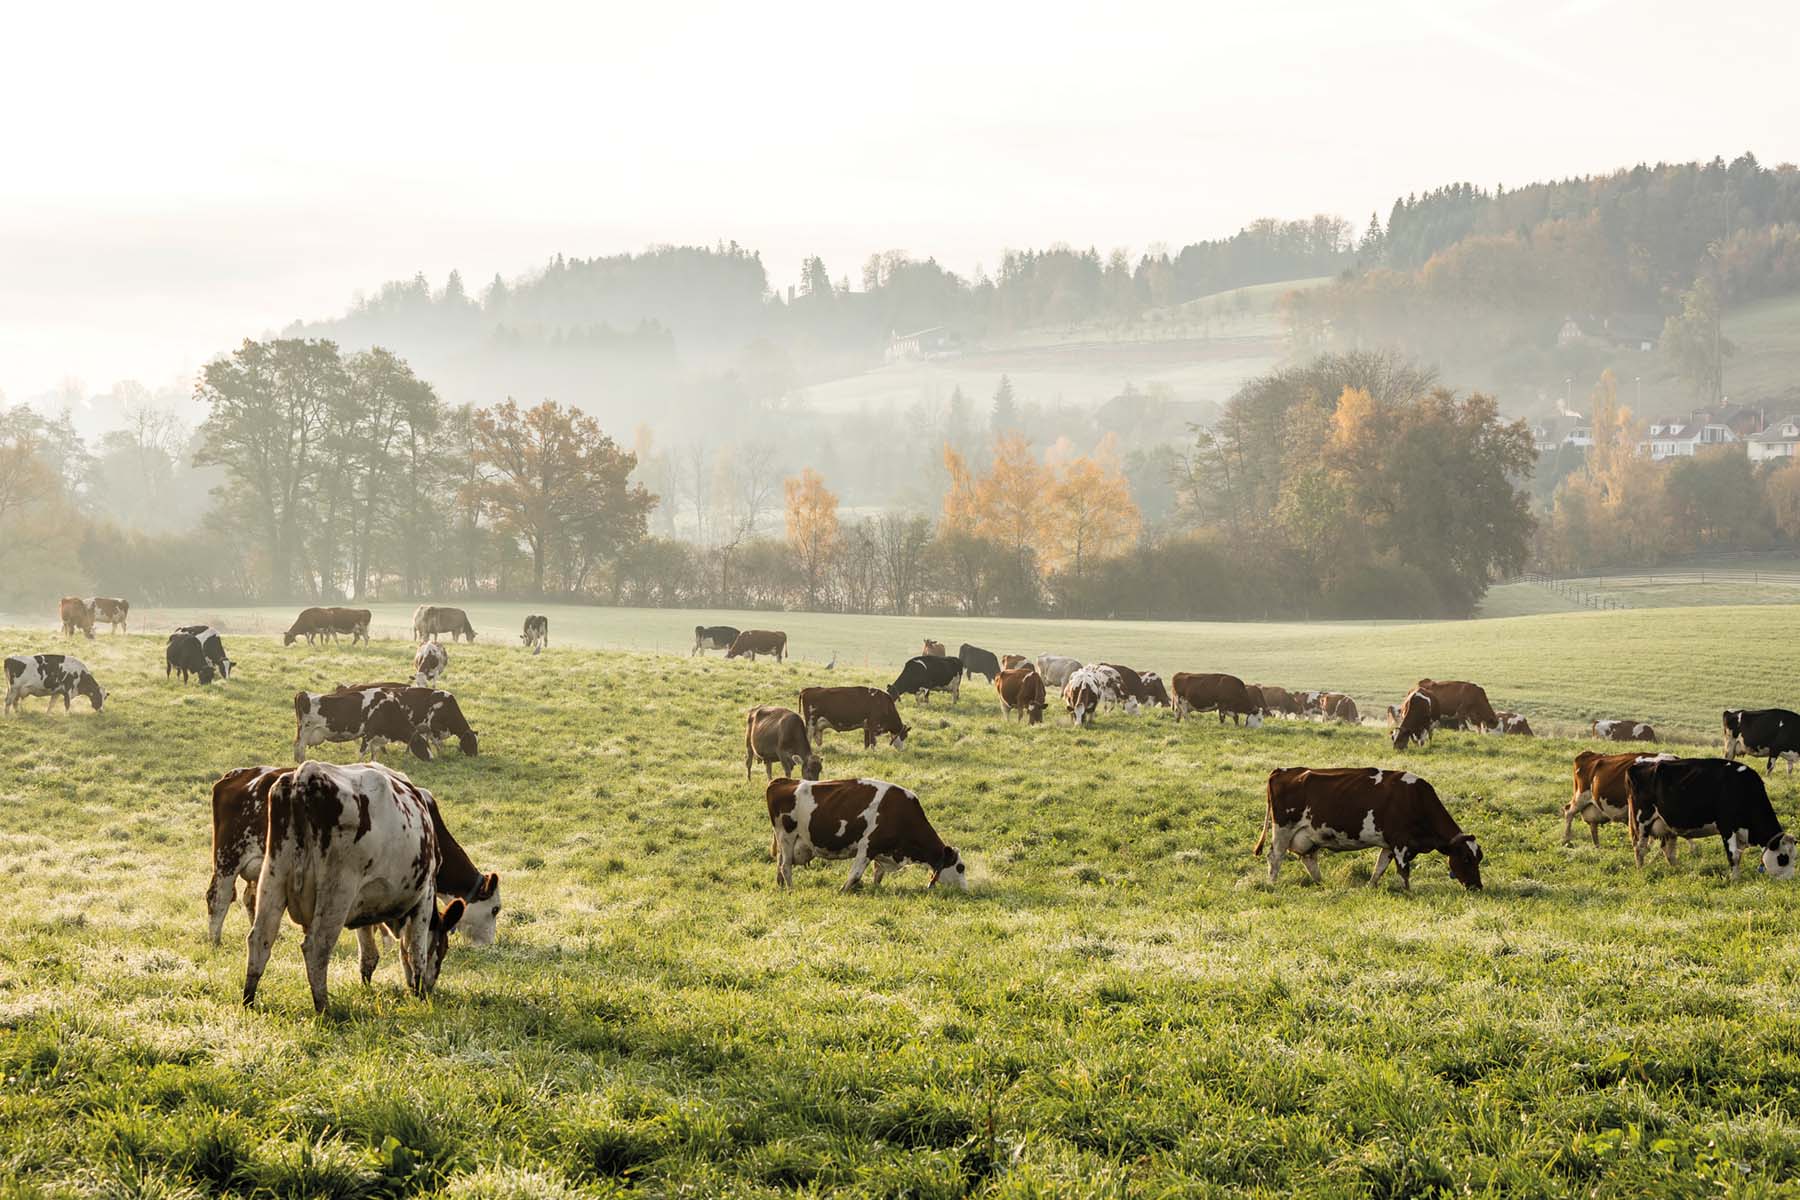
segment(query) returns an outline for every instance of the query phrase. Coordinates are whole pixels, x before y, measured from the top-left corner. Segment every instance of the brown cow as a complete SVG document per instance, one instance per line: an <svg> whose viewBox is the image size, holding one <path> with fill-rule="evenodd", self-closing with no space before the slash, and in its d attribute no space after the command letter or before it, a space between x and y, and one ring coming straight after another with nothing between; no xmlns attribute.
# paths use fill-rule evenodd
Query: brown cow
<svg viewBox="0 0 1800 1200"><path fill-rule="evenodd" d="M290 628L283 633L284 645L293 645L301 636L305 637L309 645L315 644L315 637L329 637L333 635L327 609L319 607L309 607L302 610Z"/></svg>
<svg viewBox="0 0 1800 1200"><path fill-rule="evenodd" d="M826 728L840 732L856 730L863 731L865 748L874 748L878 734L888 734L892 748L903 749L910 729L901 721L894 699L883 690L861 686L808 687L799 694L800 710L806 727L815 743L821 742Z"/></svg>
<svg viewBox="0 0 1800 1200"><path fill-rule="evenodd" d="M267 826L266 802L272 786L297 768L265 765L232 769L216 781L212 790L213 834L213 878L207 890L210 942L218 946L239 878L246 883L242 904L253 921L256 899L255 887L264 855ZM475 945L490 945L495 940L500 906L498 874L481 872L451 835L429 790L417 789L429 805L442 858L436 878L436 889L444 896L462 896L469 908L458 930ZM359 931L362 943L363 980L367 983L379 955L372 941L372 926ZM394 778L412 784L403 773L388 771Z"/></svg>
<svg viewBox="0 0 1800 1200"><path fill-rule="evenodd" d="M1320 850L1344 851L1380 847L1380 854L1368 885L1376 886L1391 861L1409 891L1411 863L1421 854L1437 851L1446 854L1452 876L1470 890L1481 889L1480 864L1484 856L1474 836L1461 831L1430 784L1414 774L1370 768L1293 768L1274 769L1268 779L1265 823L1253 853L1260 854L1268 841L1269 883L1274 885L1287 852L1298 856L1314 882L1322 880L1316 858Z"/></svg>
<svg viewBox="0 0 1800 1200"><path fill-rule="evenodd" d="M924 638L921 654L925 656L945 657L947 652L944 644L929 638Z"/></svg>
<svg viewBox="0 0 1800 1200"><path fill-rule="evenodd" d="M327 625L335 640L337 635L346 634L350 635L352 647L359 641L369 643L369 629L372 619L372 611L365 609L355 609L333 606L324 610L327 615Z"/></svg>
<svg viewBox="0 0 1800 1200"><path fill-rule="evenodd" d="M1432 699L1438 719L1458 718L1477 728L1484 730L1498 727L1500 723L1483 688L1476 684L1464 681L1438 681L1426 678L1419 681L1417 689L1427 693Z"/></svg>
<svg viewBox="0 0 1800 1200"><path fill-rule="evenodd" d="M772 654L778 662L784 659L787 646L787 634L781 631L745 630L739 634L724 656L728 659L746 656L753 662L758 654Z"/></svg>
<svg viewBox="0 0 1800 1200"><path fill-rule="evenodd" d="M128 634L129 601L121 598L97 597L92 602L92 609L96 621L103 621L109 624L111 633L119 633L122 627Z"/></svg>
<svg viewBox="0 0 1800 1200"><path fill-rule="evenodd" d="M799 766L804 780L819 780L823 765L809 742L805 725L796 713L783 707L761 706L748 710L745 740L746 751L745 762L747 780L751 777L753 761L760 758L764 763L767 777L772 779L772 766L777 761L783 766L784 778L790 778L793 767Z"/></svg>
<svg viewBox="0 0 1800 1200"><path fill-rule="evenodd" d="M1627 820L1629 766L1641 761L1674 760L1672 754L1646 755L1637 753L1607 754L1584 750L1575 757L1573 767L1573 794L1564 811L1565 821L1563 845L1571 844L1573 821L1578 817L1588 824L1593 845L1599 846L1598 826L1609 821L1624 824Z"/></svg>
<svg viewBox="0 0 1800 1200"><path fill-rule="evenodd" d="M1001 655L1001 666L1003 670L1010 670L1028 667L1035 669L1035 665L1027 656L1014 654Z"/></svg>
<svg viewBox="0 0 1800 1200"><path fill-rule="evenodd" d="M1276 713L1295 715L1301 713L1301 706L1294 694L1282 687L1275 685L1260 684L1255 686L1261 694L1263 715L1272 715Z"/></svg>
<svg viewBox="0 0 1800 1200"><path fill-rule="evenodd" d="M1328 718L1334 718L1353 724L1360 723L1360 716L1353 699L1346 694L1331 692L1320 693L1318 711Z"/></svg>
<svg viewBox="0 0 1800 1200"><path fill-rule="evenodd" d="M1196 673L1178 672L1171 680L1176 721L1181 721L1189 713L1217 710L1222 725L1228 712L1237 725L1241 716L1252 728L1261 725L1261 717L1242 680L1235 676L1219 673Z"/></svg>
<svg viewBox="0 0 1800 1200"><path fill-rule="evenodd" d="M1648 724L1625 719L1603 719L1593 722L1590 728L1593 735L1606 740L1625 742L1647 742L1654 743L1658 740L1655 730Z"/></svg>
<svg viewBox="0 0 1800 1200"><path fill-rule="evenodd" d="M94 609L80 597L66 596L59 601L59 612L62 634L67 637L79 630L90 640L94 638Z"/></svg>
<svg viewBox="0 0 1800 1200"><path fill-rule="evenodd" d="M804 865L815 857L828 860L853 859L851 870L843 891L858 889L864 872L872 863L875 871L871 886L913 861L931 869L928 888L943 879L967 890L966 865L954 848L944 843L926 818L916 793L886 781L853 779L820 782L786 779L769 783L765 798L778 846L777 883L789 887L794 865Z"/></svg>
<svg viewBox="0 0 1800 1200"><path fill-rule="evenodd" d="M1009 719L1017 712L1029 725L1041 724L1046 704L1046 695L1042 679L1032 667L1026 666L1002 671L995 679L995 687L1003 706L1003 710Z"/></svg>
<svg viewBox="0 0 1800 1200"><path fill-rule="evenodd" d="M435 640L443 634L449 634L454 642L464 637L471 643L476 639L476 634L465 611L459 608L444 606L418 605L413 615L414 641L420 642L430 639Z"/></svg>

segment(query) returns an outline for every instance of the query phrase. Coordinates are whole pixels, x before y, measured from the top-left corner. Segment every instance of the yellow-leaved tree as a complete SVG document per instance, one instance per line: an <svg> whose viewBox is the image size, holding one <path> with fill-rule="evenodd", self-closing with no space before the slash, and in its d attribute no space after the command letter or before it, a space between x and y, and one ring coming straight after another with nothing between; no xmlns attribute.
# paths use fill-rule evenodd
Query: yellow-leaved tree
<svg viewBox="0 0 1800 1200"><path fill-rule="evenodd" d="M800 567L805 580L807 608L815 608L820 584L839 543L838 497L825 487L822 475L807 467L798 477L791 477L784 481L787 541Z"/></svg>
<svg viewBox="0 0 1800 1200"><path fill-rule="evenodd" d="M1093 455L1072 458L1061 464L1050 492L1044 521L1047 528L1047 567L1082 577L1094 561L1119 555L1133 543L1142 528L1142 516L1131 496L1129 484L1120 470L1114 437L1109 433Z"/></svg>

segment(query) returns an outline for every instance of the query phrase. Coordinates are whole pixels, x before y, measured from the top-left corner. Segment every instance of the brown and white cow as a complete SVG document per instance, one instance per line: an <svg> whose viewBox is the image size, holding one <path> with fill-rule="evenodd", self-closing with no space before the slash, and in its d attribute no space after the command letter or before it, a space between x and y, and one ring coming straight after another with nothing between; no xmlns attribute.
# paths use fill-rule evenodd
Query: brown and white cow
<svg viewBox="0 0 1800 1200"><path fill-rule="evenodd" d="M418 646L414 659L415 672L413 686L426 687L434 683L446 673L449 660L448 650L439 642L427 641Z"/></svg>
<svg viewBox="0 0 1800 1200"><path fill-rule="evenodd" d="M725 654L726 659L747 657L754 662L758 654L769 654L774 656L778 662L784 660L787 646L787 634L782 631L758 630L745 630L740 633Z"/></svg>
<svg viewBox="0 0 1800 1200"><path fill-rule="evenodd" d="M1317 711L1327 719L1335 719L1354 724L1360 723L1360 715L1353 699L1346 694L1327 691L1319 694L1318 707Z"/></svg>
<svg viewBox="0 0 1800 1200"><path fill-rule="evenodd" d="M477 637L465 611L459 608L444 606L420 605L415 608L413 619L415 641L435 640L447 633L454 641L465 637L471 644Z"/></svg>
<svg viewBox="0 0 1800 1200"><path fill-rule="evenodd" d="M1002 670L1011 670L1029 667L1035 669L1035 665L1027 656L1015 654L1001 655L1000 662Z"/></svg>
<svg viewBox="0 0 1800 1200"><path fill-rule="evenodd" d="M1391 738L1394 749L1403 751L1412 741L1422 745L1430 738L1433 726L1437 718L1437 711L1431 696L1422 690L1414 690L1404 700L1397 715L1391 707L1388 714L1393 729Z"/></svg>
<svg viewBox="0 0 1800 1200"><path fill-rule="evenodd" d="M1294 694L1287 689L1277 685L1260 684L1247 686L1247 690L1253 688L1251 699L1258 699L1256 693L1260 692L1260 707L1263 715L1272 715L1276 714L1297 715L1302 711L1301 704Z"/></svg>
<svg viewBox="0 0 1800 1200"><path fill-rule="evenodd" d="M1123 665L1102 663L1100 667L1114 673L1119 681L1119 694L1125 700L1132 701L1139 707L1154 705L1165 707L1170 707L1170 697L1159 676L1153 672L1139 672Z"/></svg>
<svg viewBox="0 0 1800 1200"><path fill-rule="evenodd" d="M59 601L59 615L63 637L73 636L75 632L80 631L90 640L94 638L94 612L92 606L80 597L66 596Z"/></svg>
<svg viewBox="0 0 1800 1200"><path fill-rule="evenodd" d="M759 759L765 763L766 777L772 778L772 766L779 761L783 768L784 778L789 778L794 767L799 766L803 780L818 780L822 772L822 763L811 745L805 725L800 716L791 710L777 706L761 706L748 710L745 739L745 767L747 780L751 778L753 762Z"/></svg>
<svg viewBox="0 0 1800 1200"><path fill-rule="evenodd" d="M342 930L384 925L399 942L408 987L423 998L436 984L451 933L465 916L467 902L459 896L438 912L436 880L444 860L430 803L417 787L402 786L394 774L372 763L344 767L310 761L276 780L268 791L266 850L256 886L257 904L248 946L243 1002L252 1004L285 915L304 928L303 955L316 1012L327 1008L327 973L331 953Z"/></svg>
<svg viewBox="0 0 1800 1200"><path fill-rule="evenodd" d="M874 748L878 735L888 734L892 748L903 749L910 729L902 722L894 699L881 689L859 686L808 687L799 694L800 711L807 729L815 743L821 742L826 729L842 732L861 730L864 748Z"/></svg>
<svg viewBox="0 0 1800 1200"><path fill-rule="evenodd" d="M1063 686L1062 697L1073 726L1091 726L1101 704L1110 699L1116 702L1117 696L1114 681L1096 667L1085 666L1071 674Z"/></svg>
<svg viewBox="0 0 1800 1200"><path fill-rule="evenodd" d="M924 638L921 654L926 656L945 657L947 653L946 647L944 643L928 638Z"/></svg>
<svg viewBox="0 0 1800 1200"><path fill-rule="evenodd" d="M1265 823L1253 853L1260 854L1268 842L1269 882L1274 885L1287 852L1297 855L1315 883L1322 879L1316 859L1320 850L1347 851L1379 847L1380 854L1369 884L1375 886L1391 861L1409 891L1411 867L1416 856L1438 850L1446 856L1452 876L1470 890L1481 889L1480 867L1483 855L1475 837L1461 830L1429 783L1410 772L1354 768L1319 769L1298 767L1274 769L1268 778Z"/></svg>
<svg viewBox="0 0 1800 1200"><path fill-rule="evenodd" d="M1658 742L1656 732L1649 724L1625 719L1601 719L1593 722L1590 728L1592 735L1602 739L1621 742Z"/></svg>
<svg viewBox="0 0 1800 1200"><path fill-rule="evenodd" d="M943 879L965 890L968 886L966 865L956 850L943 842L930 824L915 793L891 783L874 779L847 779L822 782L783 780L770 782L765 798L778 849L776 878L780 887L792 885L792 868L816 859L853 861L844 892L857 889L868 866L874 865L873 885L912 862L930 868L929 888Z"/></svg>
<svg viewBox="0 0 1800 1200"><path fill-rule="evenodd" d="M243 904L247 915L254 921L256 905L256 885L264 856L267 832L267 799L276 782L296 770L293 766L262 766L235 768L219 778L212 787L213 843L213 876L207 890L210 943L218 945L240 879L244 882ZM468 905L458 931L476 946L495 942L500 909L499 874L480 872L444 824L440 807L430 791L418 787L404 774L376 764L368 764L388 773L395 788L411 788L423 798L431 812L441 857L434 883L439 896L461 896ZM363 979L367 982L379 957L371 926L358 931L362 947Z"/></svg>
<svg viewBox="0 0 1800 1200"><path fill-rule="evenodd" d="M1235 725L1242 718L1253 728L1261 725L1261 716L1243 681L1236 676L1220 673L1199 673L1177 672L1171 680L1175 716L1178 723L1189 714L1212 710L1218 712L1220 724L1229 713Z"/></svg>
<svg viewBox="0 0 1800 1200"><path fill-rule="evenodd" d="M326 693L296 692L294 700L297 727L293 753L297 763L305 762L307 748L327 742L358 742L360 755L370 759L387 742L403 743L419 759L428 761L434 756L430 738L418 730L396 691L384 688L368 688L360 690L343 690Z"/></svg>
<svg viewBox="0 0 1800 1200"><path fill-rule="evenodd" d="M1526 717L1515 712L1502 710L1496 712L1502 734L1525 736L1529 737L1534 736Z"/></svg>
<svg viewBox="0 0 1800 1200"><path fill-rule="evenodd" d="M535 614L525 617L521 638L524 645L536 654L548 646L548 616Z"/></svg>
<svg viewBox="0 0 1800 1200"><path fill-rule="evenodd" d="M123 628L125 632L129 633L128 620L130 606L129 601L123 598L97 597L92 600L92 609L95 621L108 623L110 627L109 632L117 634Z"/></svg>
<svg viewBox="0 0 1800 1200"><path fill-rule="evenodd" d="M1673 754L1647 755L1637 753L1607 754L1584 750L1575 757L1573 765L1573 794L1564 810L1565 826L1562 841L1565 846L1572 842L1572 824L1577 817L1587 823L1593 845L1599 846L1598 826L1606 822L1626 823L1628 813L1628 771L1630 766L1641 761L1674 760Z"/></svg>
<svg viewBox="0 0 1800 1200"><path fill-rule="evenodd" d="M1479 685L1465 681L1440 681L1427 678L1418 682L1417 689L1431 697L1438 719L1460 719L1481 730L1497 728L1500 723L1484 689Z"/></svg>
<svg viewBox="0 0 1800 1200"><path fill-rule="evenodd" d="M1042 678L1032 666L1026 666L1003 670L995 678L995 687L1003 706L1003 710L1009 720L1017 713L1030 725L1041 724L1046 704L1046 696Z"/></svg>

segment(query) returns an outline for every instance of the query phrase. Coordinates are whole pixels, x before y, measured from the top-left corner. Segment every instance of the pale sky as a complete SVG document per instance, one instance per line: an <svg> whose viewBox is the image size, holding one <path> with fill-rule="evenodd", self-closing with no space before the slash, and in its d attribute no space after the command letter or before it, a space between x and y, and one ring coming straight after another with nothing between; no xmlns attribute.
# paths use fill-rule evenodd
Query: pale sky
<svg viewBox="0 0 1800 1200"><path fill-rule="evenodd" d="M1225 236L1258 216L1345 215L1359 229L1399 194L1465 178L1489 186L1752 150L1766 165L1800 159L1800 26L1792 0L1505 0L1051 4L511 3L39 4L8 9L0 77L0 387L15 402L76 376L97 391L124 377L163 385L243 338L345 309L355 294L422 270L437 286L453 267L476 289L495 273L524 275L556 253L586 257L672 242L734 240L761 251L775 285L786 286L811 252L854 281L867 254L896 247L962 271L996 264L1001 250L1062 242L1108 250Z"/></svg>

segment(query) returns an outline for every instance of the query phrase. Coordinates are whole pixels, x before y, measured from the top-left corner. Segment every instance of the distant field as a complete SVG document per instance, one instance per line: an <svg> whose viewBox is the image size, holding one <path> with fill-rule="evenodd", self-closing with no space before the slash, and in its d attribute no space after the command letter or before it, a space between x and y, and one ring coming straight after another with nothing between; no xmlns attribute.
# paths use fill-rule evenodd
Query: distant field
<svg viewBox="0 0 1800 1200"><path fill-rule="evenodd" d="M1800 705L1800 688L1789 656L1769 649L1800 642L1800 606L1671 608L1623 612L1575 612L1460 622L1384 623L1235 623L1019 620L725 612L506 604L467 605L483 645L517 645L524 613L540 609L550 617L552 645L688 654L695 624L784 629L794 658L813 668L835 657L841 667L865 667L888 679L929 635L955 648L965 640L1001 653L1065 653L1088 661L1111 660L1170 674L1179 670L1224 670L1254 681L1349 692L1368 712L1399 699L1420 676L1478 679L1501 705L1527 713L1535 724L1572 729L1600 717L1631 717L1707 739L1715 737L1722 705ZM295 608L133 613L139 629L165 629L202 618L233 634L275 635L291 621ZM409 640L412 604L375 605L377 638ZM284 651L290 668L316 684L329 681L309 664L334 658L300 646ZM16 636L5 650L64 646L61 638L39 631L31 637ZM1669 671L1670 655L1685 655L1681 671Z"/></svg>
<svg viewBox="0 0 1800 1200"><path fill-rule="evenodd" d="M1259 729L1108 714L1091 730L1006 724L979 683L957 705L902 703L915 735L903 753L837 734L823 746L829 774L887 777L918 789L933 823L973 864L970 896L928 894L918 867L861 896L838 895L844 864L802 867L791 894L774 889L762 779L742 775L742 711L824 680L879 683L926 629L942 637L1343 686L1372 702L1423 672L1472 676L1532 715L1595 710L1674 719L1709 737L1724 703L1800 699L1785 647L1800 633L1795 607L1586 614L1434 625L1184 626L783 617L806 659L781 665L570 648L575 640L674 645L693 614L552 609L552 650L534 659L511 640L519 606L474 606L483 640L454 648L447 680L481 735L482 757L406 762L481 866L502 872L502 937L491 949L454 946L431 1004L404 995L391 945L371 988L357 984L352 938L339 943L328 1015L313 1018L293 927L278 941L255 1009L240 1006L246 917L234 910L219 950L204 943L210 782L223 768L287 757L295 687L402 672L409 643L317 649L235 634L236 679L204 689L163 678L160 632L82 642L77 649L112 690L104 711L45 714L40 700L0 723L0 850L10 889L0 913L0 1197L548 1197L853 1195L1022 1197L1780 1194L1799 1173L1800 883L1727 879L1716 839L1638 870L1613 827L1600 847L1559 845L1571 755L1590 741L1441 734L1429 747L1395 755L1380 730L1277 721ZM1252 854L1269 769L1297 763L1408 768L1431 779L1486 851L1484 892L1464 893L1435 854L1417 862L1411 894L1365 889L1373 854L1328 856L1321 888L1290 862L1273 890ZM62 644L36 628L0 630L6 651ZM1800 812L1800 783L1778 772L1771 793L1785 818Z"/></svg>
<svg viewBox="0 0 1800 1200"><path fill-rule="evenodd" d="M1800 560L1762 560L1756 568L1726 560L1713 567L1682 567L1573 578L1567 582L1573 588L1590 596L1615 600L1631 609L1728 605L1780 605L1800 602ZM1492 588L1480 609L1482 617L1503 617L1581 611L1586 607L1570 595L1535 582L1516 582Z"/></svg>

